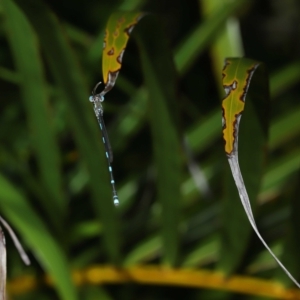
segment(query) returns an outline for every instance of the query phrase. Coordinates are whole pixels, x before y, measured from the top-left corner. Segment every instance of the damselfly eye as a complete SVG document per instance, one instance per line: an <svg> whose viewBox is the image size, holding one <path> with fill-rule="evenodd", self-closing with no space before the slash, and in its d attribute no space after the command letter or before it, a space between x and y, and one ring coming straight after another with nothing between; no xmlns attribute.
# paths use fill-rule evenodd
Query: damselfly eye
<svg viewBox="0 0 300 300"><path fill-rule="evenodd" d="M90 96L89 99L90 102L94 102L94 96Z"/></svg>

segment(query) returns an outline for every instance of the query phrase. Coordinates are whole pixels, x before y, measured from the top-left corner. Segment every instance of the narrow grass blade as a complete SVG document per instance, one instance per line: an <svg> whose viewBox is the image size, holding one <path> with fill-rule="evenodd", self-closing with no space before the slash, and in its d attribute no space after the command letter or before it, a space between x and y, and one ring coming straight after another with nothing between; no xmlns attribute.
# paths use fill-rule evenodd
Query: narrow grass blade
<svg viewBox="0 0 300 300"><path fill-rule="evenodd" d="M270 81L270 90L271 94L275 97L280 95L290 87L298 83L300 79L300 62L296 61L291 64L284 67L275 73L272 77Z"/></svg>
<svg viewBox="0 0 300 300"><path fill-rule="evenodd" d="M140 264L152 258L157 256L161 251L162 245L161 239L159 235L155 235L147 238L144 240L131 251L124 260L124 266L127 267L138 264Z"/></svg>
<svg viewBox="0 0 300 300"><path fill-rule="evenodd" d="M178 226L181 195L180 188L181 171L180 142L177 130L178 126L178 112L175 89L176 85L174 67L171 56L162 33L161 28L152 16L149 16L138 25L138 43L141 50L141 64L146 83L148 87L150 108L149 115L152 133L154 149L154 157L157 170L158 194L158 199L162 207L162 233L164 252L164 263L168 265L174 265L178 258L179 239L178 238Z"/></svg>
<svg viewBox="0 0 300 300"><path fill-rule="evenodd" d="M280 158L275 160L270 166L267 171L263 179L261 187L261 191L259 197L259 201L262 202L266 201L268 199L272 199L282 193L283 189L285 189L285 184L290 180L289 178L297 171L300 166L300 157L299 153L300 149L299 148L293 151L292 151Z"/></svg>
<svg viewBox="0 0 300 300"><path fill-rule="evenodd" d="M292 110L287 112L287 113L281 115L279 119L275 120L271 127L270 128L270 139L269 146L272 150L279 147L285 145L286 141L290 141L298 136L300 136L300 126L295 126L299 120L300 118L300 106L294 106Z"/></svg>
<svg viewBox="0 0 300 300"><path fill-rule="evenodd" d="M50 194L51 202L47 199L42 203L49 218L56 227L63 222L63 215L64 217L67 202L62 191L62 182L60 166L60 156L58 147L55 138L54 128L49 115L47 88L45 83L41 58L38 50L38 43L35 35L29 23L16 5L10 0L3 0L3 8L6 15L7 31L14 58L20 79L21 96L26 110L28 125L38 163L40 176L42 182L49 196Z"/></svg>

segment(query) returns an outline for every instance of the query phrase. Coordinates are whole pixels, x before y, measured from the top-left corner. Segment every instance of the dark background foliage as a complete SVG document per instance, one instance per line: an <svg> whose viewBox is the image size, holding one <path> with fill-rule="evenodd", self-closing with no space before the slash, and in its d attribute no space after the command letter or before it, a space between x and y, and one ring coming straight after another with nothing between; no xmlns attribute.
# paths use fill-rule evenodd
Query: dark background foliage
<svg viewBox="0 0 300 300"><path fill-rule="evenodd" d="M274 251L296 277L300 278L297 235L299 206L300 128L299 83L300 73L300 4L298 0L240 1L223 1L202 0L196 1L39 1L44 9L30 9L30 2L18 0L14 2L31 24L33 34L24 35L21 27L12 33L11 22L19 22L16 15L9 13L7 4L1 4L0 75L1 102L0 107L0 197L1 213L17 232L32 260L30 268L23 266L7 234L8 268L8 281L12 282L21 276L34 277L38 284L29 291L12 286L9 290L13 299L68 299L68 289L73 290L66 274L72 270L81 270L99 264L128 267L143 264L218 271L233 275L238 274L267 279L290 286L290 282L261 244L251 229L238 201L231 201L230 206L224 207L224 192L228 180L232 181L221 135L221 62L227 56L245 56L266 63L270 74L271 101L270 110L269 146L260 193L256 200L255 216L262 234ZM160 146L153 137L151 115L159 112L150 109L155 93L147 81L150 72L146 70L140 58L143 50L134 31L126 50L120 75L113 90L106 95L104 116L114 154L113 166L121 204L118 209L112 208L107 170L100 134L88 97L95 84L102 79L101 66L103 31L110 14L120 8L127 10L142 10L158 15L161 32L149 30L159 44L162 39L171 49L162 53L175 61L177 71L158 83L160 87L169 84L175 78L173 106L178 108L180 116L177 126L168 133L187 137L195 166L199 167L209 188L202 184L199 192L189 172L184 148L180 146L180 194L174 204L174 210L167 211L159 199L161 191L158 183L156 147ZM76 289L80 299L202 299L263 299L255 295L248 296L212 289L138 284L134 283L99 285L89 281ZM49 125L49 140L39 141L36 137L38 117L49 116L45 129ZM22 72L40 60L42 79L31 80L33 87L25 82L35 71L24 76ZM168 249L160 237L174 229L174 221L178 232ZM27 99L35 85L40 85L40 95L44 95L41 108L37 106L38 98ZM225 221L229 217L246 228L245 238L241 241L238 230ZM58 20L57 32L47 24L44 15L52 11ZM47 287L40 279L48 272L56 279L54 289ZM35 58L26 57L25 45L32 43L37 48ZM64 39L60 45L49 42L52 35ZM226 43L227 48L218 46L224 34ZM48 178L43 172L50 167L53 172ZM230 233L234 241L224 242L224 238ZM162 158L168 161L169 155L162 149ZM172 247L176 247L176 259L172 260ZM163 221L169 213L171 225ZM18 31L21 36L17 42L13 41ZM48 142L53 148L43 152ZM209 13L211 2L216 9ZM217 23L223 14L226 21ZM245 156L252 160L250 151ZM56 52L56 61L50 58ZM244 137L255 141L254 136Z"/></svg>

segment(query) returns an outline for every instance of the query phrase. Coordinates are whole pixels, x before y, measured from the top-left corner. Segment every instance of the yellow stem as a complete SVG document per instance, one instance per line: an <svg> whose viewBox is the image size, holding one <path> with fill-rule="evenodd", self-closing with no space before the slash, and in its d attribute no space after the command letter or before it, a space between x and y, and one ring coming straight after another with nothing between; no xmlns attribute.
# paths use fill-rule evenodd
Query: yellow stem
<svg viewBox="0 0 300 300"><path fill-rule="evenodd" d="M213 289L237 293L261 296L271 297L275 299L300 299L300 293L299 289L287 289L280 283L244 276L235 276L227 277L220 272L204 270L188 269L175 269L152 265L142 266L135 266L124 269L108 265L104 266L98 266L91 267L81 270L73 271L73 279L76 285L80 286L88 284L93 285L131 283L155 285L177 286L199 288ZM19 278L9 281L7 285L9 295L23 294L33 290L38 286L37 279L29 276L24 276ZM53 285L52 281L48 276L44 279L47 285Z"/></svg>

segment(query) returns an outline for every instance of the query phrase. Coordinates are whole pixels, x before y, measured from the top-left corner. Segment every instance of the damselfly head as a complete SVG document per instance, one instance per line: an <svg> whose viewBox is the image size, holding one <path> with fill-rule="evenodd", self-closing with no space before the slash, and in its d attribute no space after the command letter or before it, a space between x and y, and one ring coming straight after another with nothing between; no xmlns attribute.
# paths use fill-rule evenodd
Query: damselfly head
<svg viewBox="0 0 300 300"><path fill-rule="evenodd" d="M104 96L100 95L102 94L96 94L98 95L93 95L89 97L89 101L94 103L97 102L103 102L104 100Z"/></svg>

